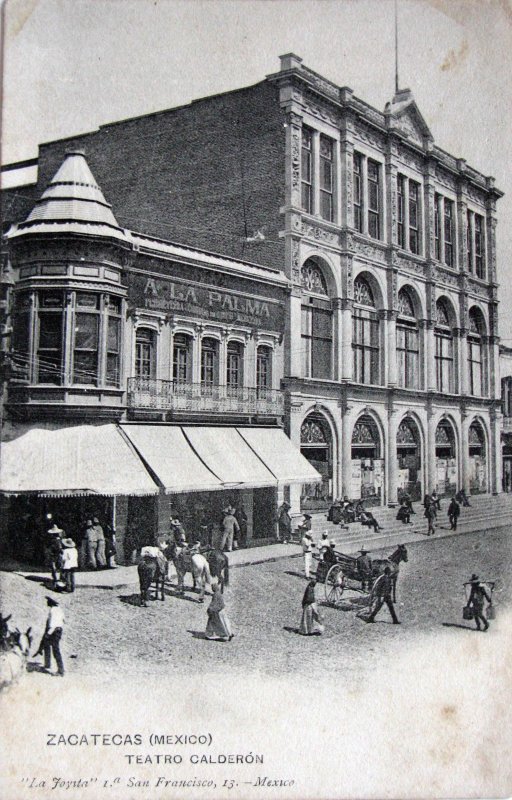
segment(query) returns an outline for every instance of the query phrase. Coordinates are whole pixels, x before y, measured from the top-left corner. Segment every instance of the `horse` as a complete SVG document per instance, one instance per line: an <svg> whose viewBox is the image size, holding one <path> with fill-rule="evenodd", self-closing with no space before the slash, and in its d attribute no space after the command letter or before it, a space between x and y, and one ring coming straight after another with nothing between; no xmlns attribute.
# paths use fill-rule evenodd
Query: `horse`
<svg viewBox="0 0 512 800"><path fill-rule="evenodd" d="M198 602L204 602L205 591L206 585L211 586L212 579L209 562L205 556L199 552L190 552L189 548L177 546L175 542L166 549L165 553L166 557L170 557L175 567L178 578L178 590L181 595L185 590L184 580L187 572L191 572L193 580L193 588L195 591L199 582L200 590L200 597Z"/></svg>
<svg viewBox="0 0 512 800"><path fill-rule="evenodd" d="M165 598L164 589L168 563L164 554L160 550L158 555L147 552L141 555L137 568L139 578L141 605L143 607L147 607L147 602L151 585L155 582L155 599L158 599L158 592L160 587L160 600L164 602ZM150 548L155 550L158 548Z"/></svg>
<svg viewBox="0 0 512 800"><path fill-rule="evenodd" d="M391 571L391 575L393 592L393 602L396 602L396 587L399 574L399 567L401 562L408 562L408 552L405 545L398 545L395 551L386 559L372 559L373 582L381 575L383 574L386 567L389 567Z"/></svg>
<svg viewBox="0 0 512 800"><path fill-rule="evenodd" d="M5 648L0 654L0 690L6 688L20 678L25 669L31 646L33 639L30 626L25 633L21 632L18 628L8 634L3 640L5 644Z"/></svg>

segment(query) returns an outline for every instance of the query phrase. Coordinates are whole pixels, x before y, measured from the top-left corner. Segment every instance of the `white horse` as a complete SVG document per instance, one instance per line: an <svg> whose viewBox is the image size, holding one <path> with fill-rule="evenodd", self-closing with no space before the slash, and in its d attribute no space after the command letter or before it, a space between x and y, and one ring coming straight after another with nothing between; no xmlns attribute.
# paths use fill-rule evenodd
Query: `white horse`
<svg viewBox="0 0 512 800"><path fill-rule="evenodd" d="M25 670L28 656L32 642L31 626L23 634L18 628L9 634L8 641L9 647L0 653L0 690L5 689L19 679Z"/></svg>
<svg viewBox="0 0 512 800"><path fill-rule="evenodd" d="M191 572L193 579L193 589L199 584L200 593L199 602L203 603L207 584L211 589L211 583L212 579L209 564L205 556L198 552L191 552L184 548L180 548L173 544L169 550L169 555L173 562L178 576L178 586L181 594L185 591L184 579L187 572Z"/></svg>

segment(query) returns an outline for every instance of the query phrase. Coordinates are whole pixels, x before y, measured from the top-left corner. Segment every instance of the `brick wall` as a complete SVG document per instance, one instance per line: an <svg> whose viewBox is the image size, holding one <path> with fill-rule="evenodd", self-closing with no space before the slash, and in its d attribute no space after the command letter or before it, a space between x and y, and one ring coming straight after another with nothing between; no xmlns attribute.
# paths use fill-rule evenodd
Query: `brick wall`
<svg viewBox="0 0 512 800"><path fill-rule="evenodd" d="M276 88L266 81L249 88L197 101L188 106L104 126L95 132L40 146L38 194L42 192L60 165L67 149L84 149L89 166L121 225L147 234L266 265L283 268L284 248L278 234L282 224L278 208L284 204L284 119L279 104ZM245 244L246 227L249 235L264 227L265 243Z"/></svg>

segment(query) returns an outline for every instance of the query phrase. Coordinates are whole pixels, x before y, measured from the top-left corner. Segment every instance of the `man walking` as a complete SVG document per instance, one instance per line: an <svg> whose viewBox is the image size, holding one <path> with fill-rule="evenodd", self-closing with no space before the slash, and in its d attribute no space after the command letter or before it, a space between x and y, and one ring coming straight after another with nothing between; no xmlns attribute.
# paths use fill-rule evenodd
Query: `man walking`
<svg viewBox="0 0 512 800"><path fill-rule="evenodd" d="M427 535L429 536L435 534L435 526L437 515L436 507L433 502L430 502L425 509L424 515L427 520L428 526Z"/></svg>
<svg viewBox="0 0 512 800"><path fill-rule="evenodd" d="M386 567L383 574L376 581L373 588L377 601L374 609L365 621L369 623L373 623L377 614L385 603L389 610L394 624L400 624L395 612L392 596L392 588L393 584L391 576L391 571L389 567Z"/></svg>
<svg viewBox="0 0 512 800"><path fill-rule="evenodd" d="M60 575L62 546L62 541L61 537L65 532L54 523L47 532L46 537L46 546L45 548L47 560L51 569L54 587L56 589Z"/></svg>
<svg viewBox="0 0 512 800"><path fill-rule="evenodd" d="M448 516L450 523L450 529L456 531L457 529L457 524L460 513L460 506L455 497L452 498L448 508Z"/></svg>
<svg viewBox="0 0 512 800"><path fill-rule="evenodd" d="M306 531L301 541L304 559L304 573L306 578L309 579L310 578L310 574L312 558L312 550L315 545L313 544L312 539L311 533L308 531Z"/></svg>
<svg viewBox="0 0 512 800"><path fill-rule="evenodd" d="M57 601L51 597L47 596L47 605L50 609L48 615L44 634L38 649L35 655L39 655L44 651L44 667L48 672L51 667L51 658L52 652L57 665L57 671L56 675L64 677L64 666L62 656L60 650L60 642L62 637L64 622L64 614Z"/></svg>
<svg viewBox="0 0 512 800"><path fill-rule="evenodd" d="M472 574L470 581L471 589L468 604L473 610L473 617L475 620L477 630L482 630L480 622L483 624L483 631L487 631L489 627L489 623L483 612L484 604L485 599L491 606L493 601L482 583L480 583L478 575Z"/></svg>
<svg viewBox="0 0 512 800"><path fill-rule="evenodd" d="M290 504L286 501L284 501L278 511L278 532L279 540L285 542L285 543L291 540L292 534L292 522L290 514Z"/></svg>

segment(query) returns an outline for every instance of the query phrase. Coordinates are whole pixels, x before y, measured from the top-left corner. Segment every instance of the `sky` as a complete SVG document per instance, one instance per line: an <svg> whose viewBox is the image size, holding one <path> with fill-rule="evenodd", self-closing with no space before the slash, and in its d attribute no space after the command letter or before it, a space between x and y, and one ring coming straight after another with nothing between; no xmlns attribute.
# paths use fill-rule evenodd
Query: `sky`
<svg viewBox="0 0 512 800"><path fill-rule="evenodd" d="M3 6L3 61L2 163L36 157L38 143L92 130L102 124L187 103L194 99L256 83L279 69L279 55L294 51L306 65L340 85L349 86L362 99L381 110L394 93L395 54L394 41L394 0L6 0ZM486 175L494 175L498 187L507 193L498 205L498 279L501 285L500 328L503 343L512 346L512 260L512 123L512 0L398 0L399 86L410 88L438 146L467 162Z"/></svg>

